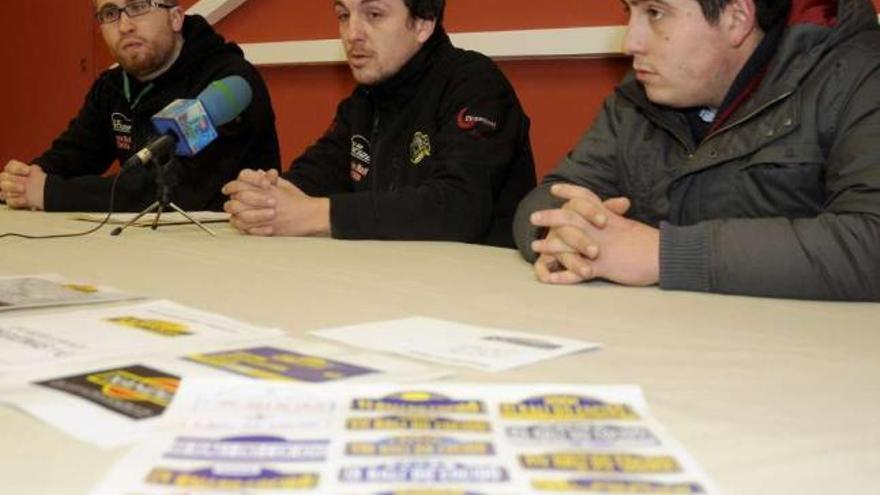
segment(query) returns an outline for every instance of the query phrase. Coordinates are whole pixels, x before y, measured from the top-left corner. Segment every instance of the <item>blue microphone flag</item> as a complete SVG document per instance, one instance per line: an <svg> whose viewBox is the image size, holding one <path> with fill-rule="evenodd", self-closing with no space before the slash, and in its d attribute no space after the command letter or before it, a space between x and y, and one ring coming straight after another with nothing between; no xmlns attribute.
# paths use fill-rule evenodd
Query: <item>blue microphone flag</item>
<svg viewBox="0 0 880 495"><path fill-rule="evenodd" d="M170 104L152 118L153 125L160 134L172 133L177 137L177 141L175 153L179 156L193 156L206 147L218 137L217 131L204 106L199 100L189 100L179 99Z"/></svg>
<svg viewBox="0 0 880 495"><path fill-rule="evenodd" d="M250 85L241 76L230 76L220 80L214 81L193 100L175 100L152 118L155 129L161 134L173 134L177 139L175 154L179 156L193 156L200 152L218 137L216 128L230 122L240 115L251 102L252 92Z"/></svg>

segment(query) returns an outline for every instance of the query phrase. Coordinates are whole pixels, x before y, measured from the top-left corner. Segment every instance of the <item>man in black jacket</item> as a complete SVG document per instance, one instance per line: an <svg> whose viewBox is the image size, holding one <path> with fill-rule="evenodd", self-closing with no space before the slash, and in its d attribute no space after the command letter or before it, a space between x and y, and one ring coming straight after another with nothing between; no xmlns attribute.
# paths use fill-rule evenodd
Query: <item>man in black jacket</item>
<svg viewBox="0 0 880 495"><path fill-rule="evenodd" d="M113 177L101 177L116 159L122 163L156 136L150 118L174 100L194 98L212 82L231 75L243 76L253 90L253 101L239 118L219 129L219 138L191 160L180 158L171 199L182 208L190 210L220 210L225 199L220 192L222 185L234 178L244 166L261 169L277 169L281 164L272 108L266 87L258 72L244 59L241 51L234 43L226 43L201 17L184 15L176 0L146 1L96 0L95 5L103 37L119 66L103 73L93 85L79 114L48 151L28 164L14 160L9 162L0 176L0 193L11 207L39 209L50 211L99 211L108 209ZM157 186L152 168L138 167L126 171L119 177L114 210L137 211L156 200Z"/></svg>
<svg viewBox="0 0 880 495"><path fill-rule="evenodd" d="M512 246L511 223L517 202L535 185L534 165L528 137L529 123L509 82L491 60L477 53L455 49L442 27L444 0L336 0L335 5L341 36L354 79L359 83L352 96L340 103L331 128L296 161L282 179L275 173L246 171L223 189L231 198L226 207L239 231L256 235L326 235L346 239L446 240Z"/></svg>

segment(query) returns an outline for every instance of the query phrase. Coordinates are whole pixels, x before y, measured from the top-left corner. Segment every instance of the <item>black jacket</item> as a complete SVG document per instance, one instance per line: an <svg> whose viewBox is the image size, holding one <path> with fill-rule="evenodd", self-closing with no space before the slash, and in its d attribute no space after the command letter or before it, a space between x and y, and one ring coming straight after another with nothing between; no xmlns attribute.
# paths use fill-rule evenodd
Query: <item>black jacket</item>
<svg viewBox="0 0 880 495"><path fill-rule="evenodd" d="M454 48L445 33L440 29L396 75L374 87L360 86L339 105L335 120L327 133L296 160L285 176L309 195L327 197L331 199L331 227L333 238L355 239L447 240L512 246L511 223L517 203L535 184L534 164L528 135L529 123L508 80L491 60L480 54Z"/></svg>
<svg viewBox="0 0 880 495"><path fill-rule="evenodd" d="M171 200L186 210L220 210L225 200L219 189L245 168L279 169L280 158L272 108L267 89L259 73L245 60L239 47L217 35L202 17L187 16L183 28L184 44L180 56L170 69L148 85L126 75L119 66L106 71L95 81L78 115L47 152L34 160L48 175L44 191L44 206L47 211L102 211L108 208L112 177L101 177L117 159L122 163L156 136L150 118L173 100L194 98L212 82L230 75L239 75L248 81L253 90L253 100L241 117L219 129L220 137L192 159L181 158L176 175L178 184L172 191ZM155 179L151 169L134 166L120 177L114 205L116 211L138 211L157 199Z"/></svg>

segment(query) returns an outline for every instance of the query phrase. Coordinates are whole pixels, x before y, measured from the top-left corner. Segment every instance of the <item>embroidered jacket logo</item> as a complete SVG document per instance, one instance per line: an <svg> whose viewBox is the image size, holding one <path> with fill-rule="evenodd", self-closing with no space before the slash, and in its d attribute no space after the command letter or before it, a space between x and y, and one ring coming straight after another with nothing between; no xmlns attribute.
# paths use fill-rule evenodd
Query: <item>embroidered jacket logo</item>
<svg viewBox="0 0 880 495"><path fill-rule="evenodd" d="M132 122L128 117L121 113L116 112L111 115L111 126L115 135L116 148L121 151L130 151L132 148L132 130L133 126Z"/></svg>
<svg viewBox="0 0 880 495"><path fill-rule="evenodd" d="M123 114L118 112L111 115L111 121L113 132L117 133L126 134L131 134L132 128L133 126L131 120Z"/></svg>
<svg viewBox="0 0 880 495"><path fill-rule="evenodd" d="M351 157L365 165L369 165L371 163L370 150L370 143L368 139L360 135L354 135L351 139Z"/></svg>
<svg viewBox="0 0 880 495"><path fill-rule="evenodd" d="M371 161L370 150L370 143L368 139L360 135L354 135L351 139L351 165L350 176L353 181L360 182L369 174Z"/></svg>
<svg viewBox="0 0 880 495"><path fill-rule="evenodd" d="M413 140L410 146L410 157L412 165L418 165L427 157L431 156L431 145L429 136L427 134L420 132L416 132L414 135Z"/></svg>
<svg viewBox="0 0 880 495"><path fill-rule="evenodd" d="M465 130L473 130L478 124L482 124L493 130L497 129L497 123L487 118L480 116L468 114L469 108L465 107L459 113L457 117L457 124L460 129Z"/></svg>

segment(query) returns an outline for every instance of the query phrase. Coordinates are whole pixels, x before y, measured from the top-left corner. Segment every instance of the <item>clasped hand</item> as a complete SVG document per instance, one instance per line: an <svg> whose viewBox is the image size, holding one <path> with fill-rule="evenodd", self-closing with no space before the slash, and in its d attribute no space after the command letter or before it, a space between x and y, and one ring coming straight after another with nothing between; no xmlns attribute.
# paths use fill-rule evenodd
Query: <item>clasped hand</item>
<svg viewBox="0 0 880 495"><path fill-rule="evenodd" d="M44 189L47 176L40 166L27 164L16 160L10 160L0 174L0 199L4 200L10 207L19 209L23 208L44 209Z"/></svg>
<svg viewBox="0 0 880 495"><path fill-rule="evenodd" d="M223 186L222 192L231 197L224 205L224 210L231 215L230 224L245 234L264 236L305 236L326 235L330 234L329 215L329 200L325 198L316 198L308 196L292 183L280 177L276 170L244 170L239 175L238 179Z"/></svg>
<svg viewBox="0 0 880 495"><path fill-rule="evenodd" d="M534 212L530 218L532 225L548 228L548 234L544 239L533 241L532 248L539 256L534 266L538 279L542 282L552 284L574 284L599 278L627 285L643 286L656 284L659 280L659 230L624 216L631 206L629 199L622 197L602 200L589 189L568 184L556 184L550 189L553 195L566 201L561 208Z"/></svg>

